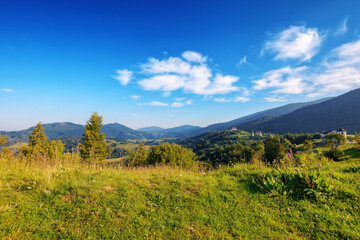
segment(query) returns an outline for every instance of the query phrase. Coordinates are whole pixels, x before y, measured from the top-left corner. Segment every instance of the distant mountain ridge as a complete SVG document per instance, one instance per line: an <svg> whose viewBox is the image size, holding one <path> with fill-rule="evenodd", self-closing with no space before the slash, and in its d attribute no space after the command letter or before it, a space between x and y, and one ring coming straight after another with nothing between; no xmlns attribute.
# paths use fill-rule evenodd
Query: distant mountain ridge
<svg viewBox="0 0 360 240"><path fill-rule="evenodd" d="M337 129L341 127L348 131L350 133L360 131L360 88L359 88L339 96L320 103L307 106L296 110L290 113L273 118L258 120L237 125L238 128L249 131L253 130L269 132L282 134L283 133L312 133L330 129Z"/></svg>
<svg viewBox="0 0 360 240"><path fill-rule="evenodd" d="M334 97L327 97L329 98L325 98L319 99L314 101L306 102L293 103L278 107L258 112L226 122L222 123L213 124L203 128L194 131L189 134L195 136L196 135L210 131L230 129L230 128L238 125L244 123L253 121L264 117L273 116L279 116L290 113L298 109L311 105L318 104L322 102L324 102L333 98Z"/></svg>
<svg viewBox="0 0 360 240"><path fill-rule="evenodd" d="M184 135L188 132L194 131L202 128L198 126L188 125L183 125L181 126L170 128L165 129L160 127L155 126L142 128L141 129L137 129L137 131L149 132L150 133L159 134L163 136L164 137L180 137Z"/></svg>
<svg viewBox="0 0 360 240"><path fill-rule="evenodd" d="M159 138L159 136L151 133L139 132L118 123L112 123L106 124L100 130L105 134L107 138L111 138L119 140L123 140L132 139L139 140L149 138ZM45 135L50 139L54 139L66 137L82 137L82 134L85 132L84 125L76 124L69 122L60 122L58 123L49 123L43 124ZM0 131L0 134L4 134L8 136L10 141L16 141L23 142L27 141L34 127L32 127L27 129L18 131Z"/></svg>
<svg viewBox="0 0 360 240"><path fill-rule="evenodd" d="M235 126L239 129L250 131L255 130L277 133L284 133L291 132L296 133L317 132L329 129L342 127L351 132L360 131L360 89L356 89L345 94L332 98L325 98L309 102L293 103L259 112L230 121L222 123L213 124L206 127L187 125L166 129L154 126L135 130L118 123L105 124L101 129L107 138L111 138L119 140L135 140L148 139L171 138L185 138L195 136L209 131L230 129ZM84 132L84 125L76 124L69 122L62 122L60 123L53 123L43 124L45 130L45 134L51 139L66 137L81 137ZM5 134L9 136L9 140L14 141L27 141L34 127L28 129L19 131L0 131L0 134Z"/></svg>
<svg viewBox="0 0 360 240"><path fill-rule="evenodd" d="M149 126L151 127L147 127L136 129L136 131L144 132L157 133L161 132L162 131L166 129L156 126Z"/></svg>

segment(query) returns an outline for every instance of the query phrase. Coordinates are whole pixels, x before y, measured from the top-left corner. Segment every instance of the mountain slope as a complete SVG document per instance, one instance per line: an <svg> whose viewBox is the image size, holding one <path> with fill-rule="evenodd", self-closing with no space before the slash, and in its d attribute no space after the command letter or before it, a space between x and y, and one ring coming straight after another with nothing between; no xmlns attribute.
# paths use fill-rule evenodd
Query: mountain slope
<svg viewBox="0 0 360 240"><path fill-rule="evenodd" d="M149 126L151 127L147 127L136 129L136 131L144 132L157 133L161 132L162 131L166 129L160 127L154 126Z"/></svg>
<svg viewBox="0 0 360 240"><path fill-rule="evenodd" d="M259 122L253 122L237 125L238 128L246 130L259 130L267 132L280 133L307 133L320 132L324 130L333 129L342 127L350 133L357 131L360 131L360 89L356 89L349 92L324 102L313 105L307 106L276 118Z"/></svg>
<svg viewBox="0 0 360 240"><path fill-rule="evenodd" d="M137 129L137 131L147 132L150 133L159 134L163 137L168 138L174 138L179 137L185 135L189 132L201 129L202 128L198 126L188 125L183 125L177 127L164 129L159 127L154 126Z"/></svg>
<svg viewBox="0 0 360 240"><path fill-rule="evenodd" d="M191 135L195 135L210 131L229 129L230 128L237 125L248 122L268 116L278 116L290 113L298 109L302 108L306 106L317 104L332 99L331 97L327 97L329 98L325 98L313 101L288 104L283 106L262 111L249 115L226 122L222 123L213 124L208 126L204 128L198 129L190 133Z"/></svg>

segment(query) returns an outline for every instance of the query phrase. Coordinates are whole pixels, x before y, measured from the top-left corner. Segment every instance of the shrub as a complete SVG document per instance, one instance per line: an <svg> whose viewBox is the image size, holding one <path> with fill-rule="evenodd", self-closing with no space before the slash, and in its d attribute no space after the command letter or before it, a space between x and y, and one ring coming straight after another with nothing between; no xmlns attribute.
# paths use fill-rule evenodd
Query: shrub
<svg viewBox="0 0 360 240"><path fill-rule="evenodd" d="M130 150L127 158L126 165L132 167L143 166L147 165L148 152L144 147L142 142L141 142L137 150Z"/></svg>
<svg viewBox="0 0 360 240"><path fill-rule="evenodd" d="M279 169L275 169L269 173L256 175L251 178L252 183L262 191L265 192L278 195L288 195L296 199L309 198L309 199L318 200L323 199L333 192L334 187L328 179L328 178L322 175L318 172L305 173L297 169L289 169L283 170Z"/></svg>
<svg viewBox="0 0 360 240"><path fill-rule="evenodd" d="M196 160L196 154L191 150L184 148L179 145L174 143L172 144L166 142L152 148L149 153L149 155L147 159L147 163L151 165L156 165L156 164L176 166L187 169L193 169L196 165L195 158Z"/></svg>

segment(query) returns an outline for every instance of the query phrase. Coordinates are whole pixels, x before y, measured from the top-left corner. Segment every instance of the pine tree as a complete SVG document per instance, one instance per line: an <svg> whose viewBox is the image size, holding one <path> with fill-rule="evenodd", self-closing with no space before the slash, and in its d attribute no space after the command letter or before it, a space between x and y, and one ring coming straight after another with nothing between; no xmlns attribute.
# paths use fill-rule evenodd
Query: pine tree
<svg viewBox="0 0 360 240"><path fill-rule="evenodd" d="M83 144L79 144L81 158L85 161L90 163L99 162L105 159L109 156L109 149L106 148L105 135L104 133L101 133L101 128L103 125L103 120L102 116L100 116L95 111L91 116L85 127L85 132L82 139Z"/></svg>
<svg viewBox="0 0 360 240"><path fill-rule="evenodd" d="M47 137L44 132L44 128L41 123L40 121L34 128L30 136L29 137L28 146L21 147L21 151L25 156L30 155L37 153L45 154L47 150L47 143L48 145Z"/></svg>
<svg viewBox="0 0 360 240"><path fill-rule="evenodd" d="M40 121L33 130L30 136L29 137L29 146L33 147L37 145L42 145L46 144L47 140L47 137L44 132L44 128L41 123Z"/></svg>

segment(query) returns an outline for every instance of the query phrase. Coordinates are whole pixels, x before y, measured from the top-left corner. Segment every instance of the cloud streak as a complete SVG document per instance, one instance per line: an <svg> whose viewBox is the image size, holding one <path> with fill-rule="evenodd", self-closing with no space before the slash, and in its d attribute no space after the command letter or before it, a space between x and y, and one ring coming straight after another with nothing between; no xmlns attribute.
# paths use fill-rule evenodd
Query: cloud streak
<svg viewBox="0 0 360 240"><path fill-rule="evenodd" d="M346 17L341 23L338 28L334 33L336 35L344 35L348 30L347 24L349 17Z"/></svg>
<svg viewBox="0 0 360 240"><path fill-rule="evenodd" d="M0 91L5 92L12 92L15 90L6 88L1 88Z"/></svg>

